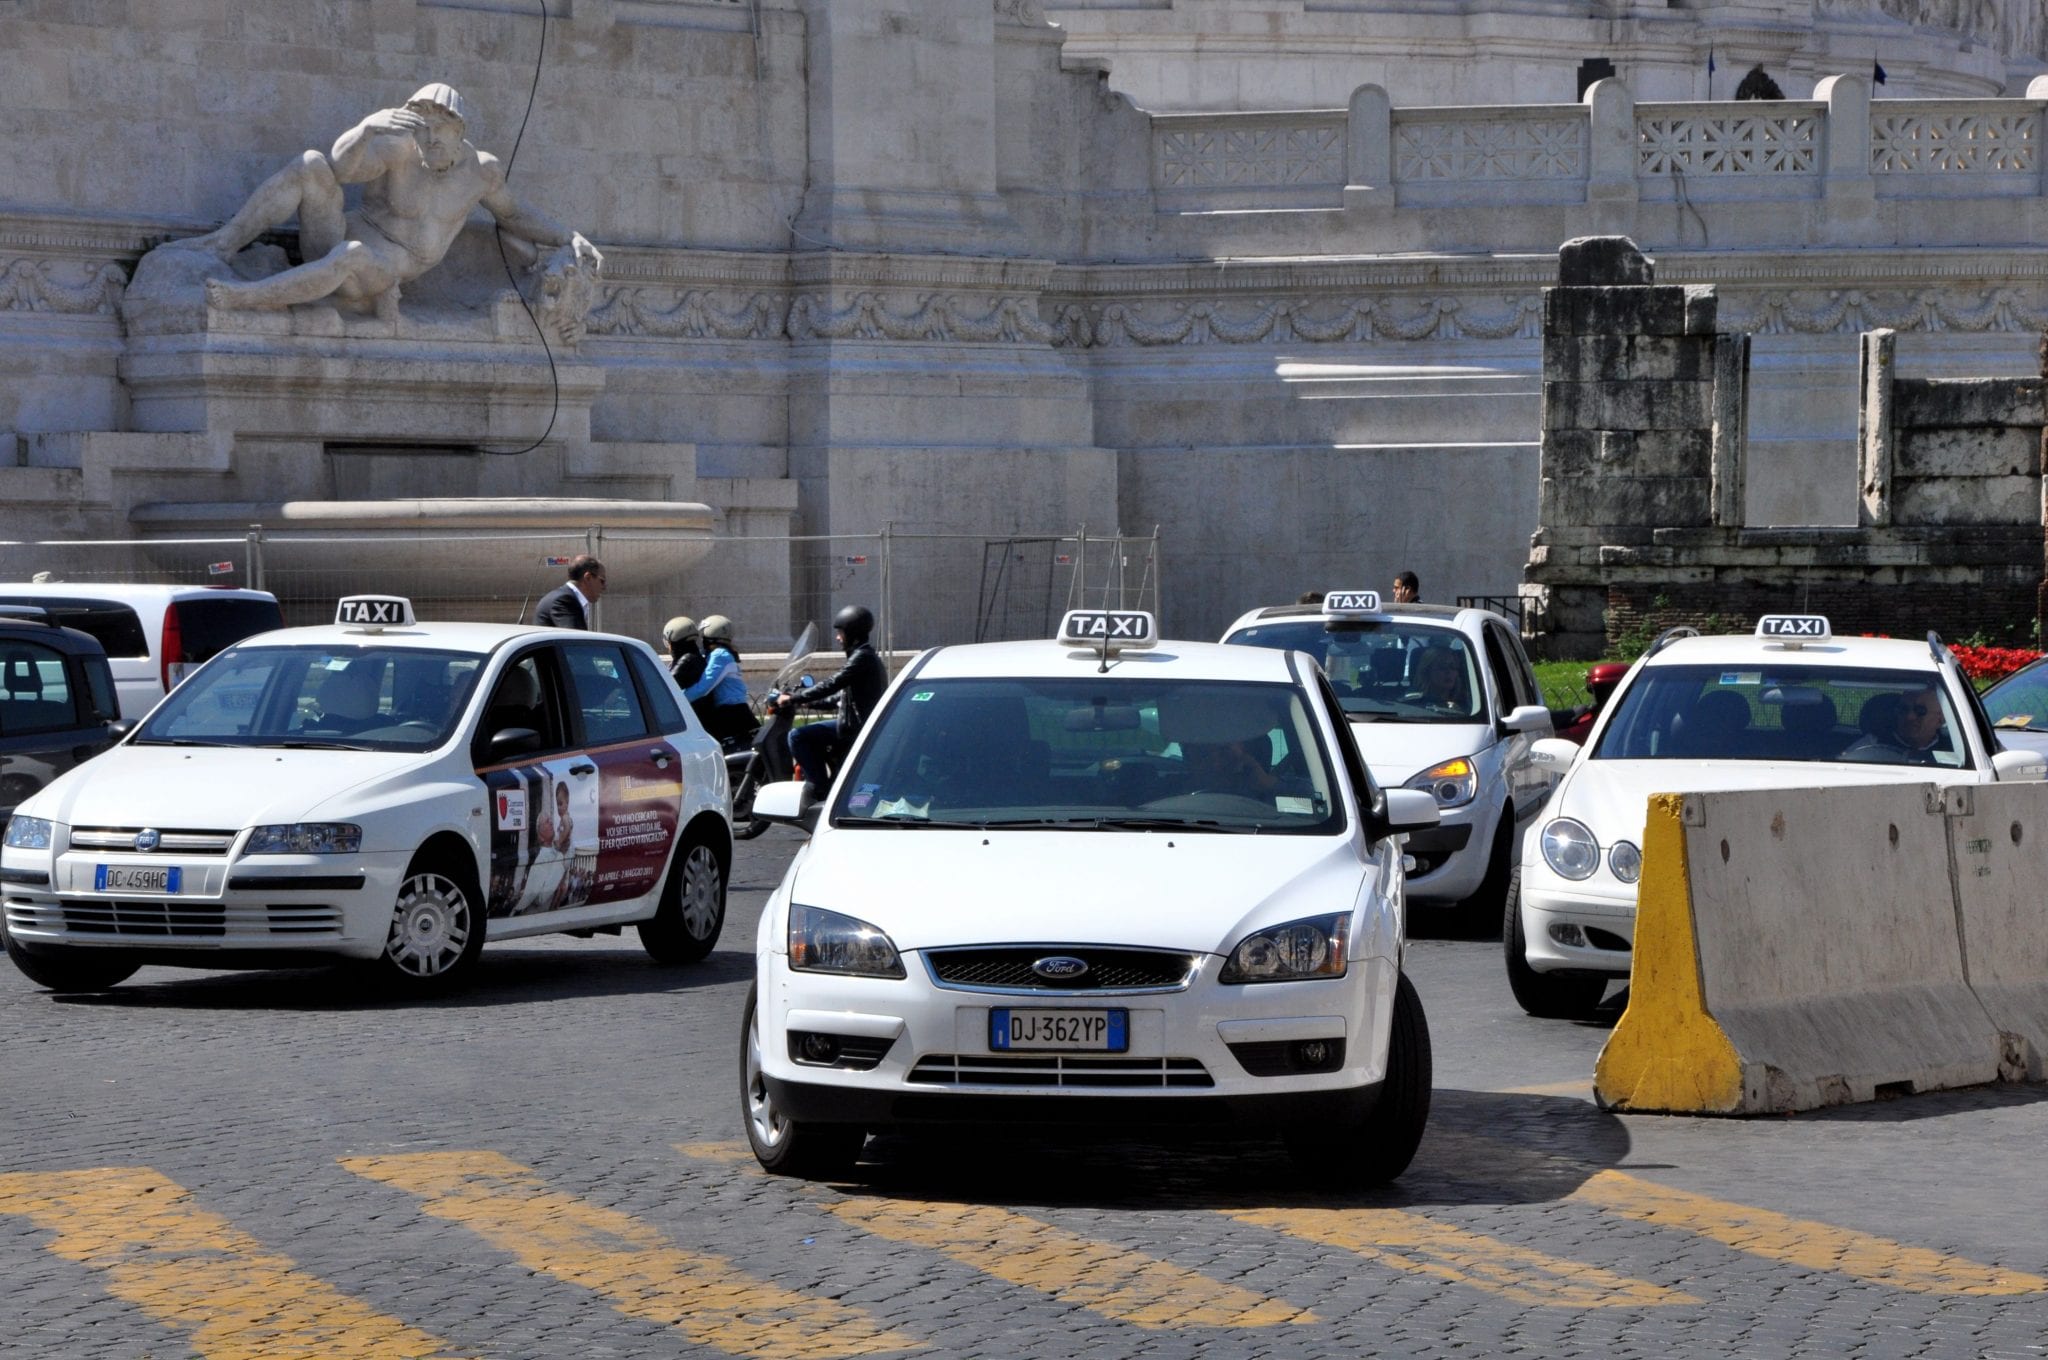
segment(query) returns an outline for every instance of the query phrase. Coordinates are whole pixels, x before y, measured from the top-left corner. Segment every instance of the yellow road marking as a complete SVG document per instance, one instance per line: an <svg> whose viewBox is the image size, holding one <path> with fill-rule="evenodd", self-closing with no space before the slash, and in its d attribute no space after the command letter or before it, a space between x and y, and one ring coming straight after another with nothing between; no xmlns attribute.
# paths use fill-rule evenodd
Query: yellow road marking
<svg viewBox="0 0 2048 1360"><path fill-rule="evenodd" d="M1227 1211L1231 1217L1294 1237L1347 1250L1396 1270L1432 1276L1532 1305L1583 1308L1668 1306L1701 1302L1689 1294L1520 1246L1405 1211L1367 1208L1276 1208Z"/></svg>
<svg viewBox="0 0 2048 1360"><path fill-rule="evenodd" d="M1038 1219L989 1206L853 1198L822 1203L834 1215L890 1240L928 1248L994 1277L1141 1328L1257 1327L1318 1321L1312 1312L1134 1251L1085 1238Z"/></svg>
<svg viewBox="0 0 2048 1360"><path fill-rule="evenodd" d="M674 1145L677 1151L694 1159L730 1164L754 1165L755 1159L750 1146L743 1140L691 1143Z"/></svg>
<svg viewBox="0 0 2048 1360"><path fill-rule="evenodd" d="M732 1354L775 1360L824 1360L922 1348L922 1341L887 1330L862 1310L826 1299L813 1298L746 1275L722 1257L679 1249L658 1231L626 1215L549 1189L535 1171L493 1152L453 1151L340 1159L349 1171L420 1196L429 1215L466 1226L534 1271L584 1287L603 1296L630 1316L679 1328L695 1342Z"/></svg>
<svg viewBox="0 0 2048 1360"><path fill-rule="evenodd" d="M2012 1295L2048 1291L2048 1279L2017 1271L2001 1269L1879 1237L1665 1187L1617 1171L1605 1170L1590 1175L1569 1198L1636 1221L1692 1232L1751 1255L1804 1268L1830 1271L1902 1290L1929 1294Z"/></svg>
<svg viewBox="0 0 2048 1360"><path fill-rule="evenodd" d="M196 1203L187 1190L148 1168L112 1168L52 1173L0 1175L0 1214L25 1216L57 1237L51 1248L58 1255L106 1274L112 1294L191 1336L191 1347L209 1359L327 1360L343 1354L357 1360L410 1360L451 1354L445 1343L340 1292Z"/></svg>

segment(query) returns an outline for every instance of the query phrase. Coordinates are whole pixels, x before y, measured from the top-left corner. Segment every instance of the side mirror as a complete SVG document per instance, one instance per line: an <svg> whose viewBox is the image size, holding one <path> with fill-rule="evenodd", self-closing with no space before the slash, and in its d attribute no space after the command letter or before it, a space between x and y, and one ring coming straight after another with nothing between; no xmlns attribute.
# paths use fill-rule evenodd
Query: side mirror
<svg viewBox="0 0 2048 1360"><path fill-rule="evenodd" d="M1510 710L1502 720L1502 727L1507 732L1523 734L1541 734L1547 737L1555 730L1549 709L1540 705L1523 705Z"/></svg>
<svg viewBox="0 0 2048 1360"><path fill-rule="evenodd" d="M522 727L502 729L492 734L486 748L486 763L494 764L506 762L526 752L538 749L541 735L534 729Z"/></svg>
<svg viewBox="0 0 2048 1360"><path fill-rule="evenodd" d="M806 803L806 784L798 779L762 785L755 793L752 814L755 819L775 824L793 826L808 833L814 830L823 808L823 802Z"/></svg>
<svg viewBox="0 0 2048 1360"><path fill-rule="evenodd" d="M1562 738L1544 737L1532 743L1530 749L1531 762L1551 773L1561 775L1584 749L1578 744Z"/></svg>
<svg viewBox="0 0 2048 1360"><path fill-rule="evenodd" d="M1991 762L1994 774L2000 782L2030 782L2048 780L2048 757L2037 751L2010 748L1992 753Z"/></svg>
<svg viewBox="0 0 2048 1360"><path fill-rule="evenodd" d="M799 677L798 684L800 688L806 688L811 687L816 683L813 677L808 674L803 674Z"/></svg>
<svg viewBox="0 0 2048 1360"><path fill-rule="evenodd" d="M110 737L117 741L123 739L131 733L138 725L137 720L121 718L110 723L107 730Z"/></svg>
<svg viewBox="0 0 2048 1360"><path fill-rule="evenodd" d="M1427 791L1408 789L1387 789L1384 793L1388 834L1400 834L1416 832L1436 827L1440 822L1440 811L1435 797Z"/></svg>

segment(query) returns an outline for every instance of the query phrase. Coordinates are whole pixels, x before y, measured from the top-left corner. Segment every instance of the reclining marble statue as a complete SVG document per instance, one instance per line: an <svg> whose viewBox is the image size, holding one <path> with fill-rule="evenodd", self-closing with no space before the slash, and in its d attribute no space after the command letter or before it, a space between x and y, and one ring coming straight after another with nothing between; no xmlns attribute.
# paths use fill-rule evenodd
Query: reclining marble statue
<svg viewBox="0 0 2048 1360"><path fill-rule="evenodd" d="M544 247L555 248L543 267L550 275L533 294L557 313L541 319L559 338L578 339L602 257L586 239L515 199L506 185L502 162L467 141L468 108L459 93L447 84L431 83L398 107L375 111L337 139L328 153L310 149L266 179L228 221L211 233L168 243L162 250L206 251L226 263L264 234L298 217L302 264L259 279L205 278L205 301L216 308L279 309L326 299L348 310L395 318L401 288L441 262L476 206L485 207L530 264ZM344 185L364 185L358 207L345 208Z"/></svg>

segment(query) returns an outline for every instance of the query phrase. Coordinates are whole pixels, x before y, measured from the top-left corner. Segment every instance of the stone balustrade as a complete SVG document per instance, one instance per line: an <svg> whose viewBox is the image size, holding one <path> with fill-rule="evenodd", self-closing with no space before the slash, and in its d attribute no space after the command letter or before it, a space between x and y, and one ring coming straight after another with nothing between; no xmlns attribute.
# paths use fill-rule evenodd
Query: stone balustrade
<svg viewBox="0 0 2048 1360"><path fill-rule="evenodd" d="M1598 81L1580 104L1392 108L1380 86L1360 86L1346 110L1154 116L1152 120L1153 184L1158 209L1169 212L1324 209L1373 205L1413 208L1639 202L1773 201L1840 198L2033 197L2044 192L2043 111L2048 105L2048 76L2034 82L2026 98L1872 100L1866 78L1837 75L1821 82L1812 100L1636 103L1619 80Z"/></svg>

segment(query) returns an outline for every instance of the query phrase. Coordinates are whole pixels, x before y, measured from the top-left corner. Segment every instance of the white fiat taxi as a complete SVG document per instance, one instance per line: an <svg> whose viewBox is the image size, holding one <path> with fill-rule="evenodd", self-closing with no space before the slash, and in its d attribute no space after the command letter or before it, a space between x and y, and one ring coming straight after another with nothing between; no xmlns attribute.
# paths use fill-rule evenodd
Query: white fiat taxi
<svg viewBox="0 0 2048 1360"><path fill-rule="evenodd" d="M1321 603L1251 610L1229 626L1225 643L1303 651L1316 659L1329 676L1372 774L1383 786L1426 790L1438 803L1441 825L1410 837L1408 895L1419 911L1453 912L1463 928L1493 931L1514 898L1514 875L1528 831L1556 781L1556 769L1531 759L1533 742L1553 735L1553 721L1517 632L1506 618L1485 609L1386 602L1373 590L1328 591Z"/></svg>
<svg viewBox="0 0 2048 1360"><path fill-rule="evenodd" d="M1951 784L2043 779L2048 759L2033 752L2004 749L1972 686L1937 636L1923 641L1834 636L1828 619L1814 615L1767 615L1752 635L1702 637L1689 628L1666 632L1624 677L1583 746L1555 739L1537 744L1536 755L1567 770L1522 863L1520 906L1503 934L1507 973L1515 998L1531 1016L1581 1018L1597 1008L1609 980L1628 976L1647 799L1654 793L1903 782Z"/></svg>
<svg viewBox="0 0 2048 1360"><path fill-rule="evenodd" d="M1377 1182L1399 1175L1415 1152L1428 1111L1431 1056L1422 1005L1406 977L1401 834L1435 825L1435 803L1424 791L1378 791L1358 754L1334 690L1309 658L1295 653L1158 640L1151 615L1120 610L1069 613L1057 640L946 647L922 653L892 685L823 803L805 806L798 783L764 787L755 813L809 828L811 837L764 908L741 1040L743 1121L757 1159L771 1172L833 1176L853 1166L866 1134L902 1125L1052 1121L1182 1125L1209 1120L1278 1127L1324 1181Z"/></svg>
<svg viewBox="0 0 2048 1360"><path fill-rule="evenodd" d="M419 623L402 597L344 598L334 625L273 630L232 645L172 692L122 743L19 805L0 853L6 952L25 975L54 991L103 990L148 963L208 968L302 966L327 958L369 960L402 990L425 991L455 983L472 967L484 941L553 932L614 932L633 922L648 953L663 963L702 959L721 931L731 845L722 759L645 643L605 634L466 623Z"/></svg>

